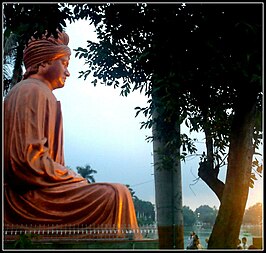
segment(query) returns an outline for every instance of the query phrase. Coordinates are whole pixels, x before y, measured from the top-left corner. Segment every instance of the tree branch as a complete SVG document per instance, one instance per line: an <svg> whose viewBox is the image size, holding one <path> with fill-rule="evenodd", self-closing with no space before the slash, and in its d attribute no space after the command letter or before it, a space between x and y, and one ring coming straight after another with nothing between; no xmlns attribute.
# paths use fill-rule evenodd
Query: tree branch
<svg viewBox="0 0 266 253"><path fill-rule="evenodd" d="M212 163L206 160L202 162L201 161L198 171L198 175L214 192L218 198L221 203L224 187L224 183L220 180L218 178L219 170L219 166L216 166L213 170L212 165Z"/></svg>

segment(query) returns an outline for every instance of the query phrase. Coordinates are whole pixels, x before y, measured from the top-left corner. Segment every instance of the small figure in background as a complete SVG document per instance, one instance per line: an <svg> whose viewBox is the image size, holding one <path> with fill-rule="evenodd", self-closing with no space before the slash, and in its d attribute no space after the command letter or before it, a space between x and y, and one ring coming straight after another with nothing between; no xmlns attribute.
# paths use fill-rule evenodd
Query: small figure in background
<svg viewBox="0 0 266 253"><path fill-rule="evenodd" d="M207 238L209 237L205 238L206 246L206 248L208 248L209 238Z"/></svg>
<svg viewBox="0 0 266 253"><path fill-rule="evenodd" d="M248 249L247 240L246 236L245 238L244 236L242 239L242 248L244 249Z"/></svg>
<svg viewBox="0 0 266 253"><path fill-rule="evenodd" d="M243 249L241 245L241 240L239 238L237 241L237 249Z"/></svg>
<svg viewBox="0 0 266 253"><path fill-rule="evenodd" d="M188 242L187 249L192 249L194 240L195 233L196 232L192 231L189 237Z"/></svg>
<svg viewBox="0 0 266 253"><path fill-rule="evenodd" d="M194 248L197 249L203 249L202 244L201 246L200 240L197 234L195 234L194 239Z"/></svg>

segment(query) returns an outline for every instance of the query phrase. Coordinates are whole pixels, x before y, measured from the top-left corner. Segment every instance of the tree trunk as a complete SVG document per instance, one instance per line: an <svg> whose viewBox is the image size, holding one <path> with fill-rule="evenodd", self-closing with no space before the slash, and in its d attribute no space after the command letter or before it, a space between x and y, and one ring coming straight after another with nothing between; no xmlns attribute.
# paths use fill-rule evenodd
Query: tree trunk
<svg viewBox="0 0 266 253"><path fill-rule="evenodd" d="M229 152L227 174L220 207L209 241L208 246L209 249L236 249L243 217L248 196L252 165L252 158L254 150L252 141L254 126L255 105L250 103L251 97L243 103L243 99L240 107L236 111L235 117L232 128Z"/></svg>
<svg viewBox="0 0 266 253"><path fill-rule="evenodd" d="M172 163L168 163L168 167L162 165L161 156L165 149L165 141L162 139L155 138L160 133L161 129L157 129L155 125L153 127L153 138L154 136L153 145L154 164L155 186L155 198L157 214L157 220L159 240L159 245L160 249L184 249L184 233L183 220L182 197L182 189L181 166L180 159L175 159L179 153L178 147L175 154L171 153ZM180 134L180 129L177 129L176 134ZM170 158L168 153L166 158Z"/></svg>

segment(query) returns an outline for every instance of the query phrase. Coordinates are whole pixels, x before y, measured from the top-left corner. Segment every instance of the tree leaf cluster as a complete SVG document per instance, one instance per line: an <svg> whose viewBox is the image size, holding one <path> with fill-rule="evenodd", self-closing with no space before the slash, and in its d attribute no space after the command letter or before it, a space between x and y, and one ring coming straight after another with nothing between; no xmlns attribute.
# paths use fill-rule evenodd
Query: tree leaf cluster
<svg viewBox="0 0 266 253"><path fill-rule="evenodd" d="M95 182L95 178L94 178L93 174L96 174L97 172L96 170L92 169L90 165L86 164L88 165L82 166L77 166L76 168L78 173L83 177L90 183L94 183Z"/></svg>
<svg viewBox="0 0 266 253"><path fill-rule="evenodd" d="M104 4L95 11L92 22L95 26L100 43L88 42L88 48L77 48L77 55L84 57L93 75L101 80L103 84L118 86L117 80L122 79L121 94L126 96L132 91L139 89L146 92L147 98L151 97L149 108L137 108L136 116L141 112L148 117L147 122L142 122L142 127L148 128L156 124L161 130L161 138L169 138L167 149L172 145L174 150L182 145L180 140L172 142L173 136L177 136L173 131L173 125L182 123L184 119L191 131L204 131L212 141L210 148L213 159L222 160L229 142L232 121L236 108L240 106L244 100L257 101L258 119L261 119L261 98L262 93L261 72L261 55L262 51L261 36L261 28L260 5L242 5L232 4L228 5L192 4L171 4L167 5L155 4ZM156 107L161 118L150 118ZM256 131L261 132L261 120L256 124ZM82 70L81 75L86 79L88 72Z"/></svg>
<svg viewBox="0 0 266 253"><path fill-rule="evenodd" d="M250 188L254 188L254 185L256 179L257 181L257 177L258 175L261 179L262 177L262 173L263 167L262 163L260 163L256 157L255 158L252 163L252 168L253 172L251 173L250 182Z"/></svg>
<svg viewBox="0 0 266 253"><path fill-rule="evenodd" d="M4 6L4 24L5 30L4 37L7 38L12 34L19 35L21 38L20 43L26 45L31 36L34 36L36 39L41 37L41 35L45 33L46 29L48 32L47 36L53 34L57 38L57 33L56 29L63 30L66 25L65 21L71 13L69 9L65 7L60 9L60 4L43 4L19 3L15 4L5 3Z"/></svg>

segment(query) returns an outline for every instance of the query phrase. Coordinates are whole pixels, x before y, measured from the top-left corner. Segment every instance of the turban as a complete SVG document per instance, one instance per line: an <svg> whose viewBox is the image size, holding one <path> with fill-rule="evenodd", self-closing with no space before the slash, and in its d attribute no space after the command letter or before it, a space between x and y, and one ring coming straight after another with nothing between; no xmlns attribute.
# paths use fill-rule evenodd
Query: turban
<svg viewBox="0 0 266 253"><path fill-rule="evenodd" d="M26 71L24 75L24 77L30 72L32 68L36 68L36 64L37 65L45 61L54 60L66 55L70 55L71 54L71 50L70 49L67 45L68 45L69 39L68 35L64 32L62 32L58 31L58 37L56 40L53 35L49 36L48 38L46 37L47 33L43 35L41 39L36 39L32 36L28 43L23 53L23 60L25 65Z"/></svg>

